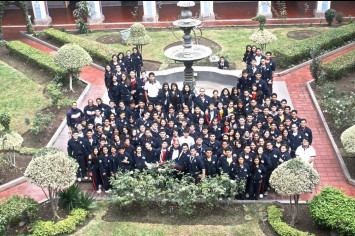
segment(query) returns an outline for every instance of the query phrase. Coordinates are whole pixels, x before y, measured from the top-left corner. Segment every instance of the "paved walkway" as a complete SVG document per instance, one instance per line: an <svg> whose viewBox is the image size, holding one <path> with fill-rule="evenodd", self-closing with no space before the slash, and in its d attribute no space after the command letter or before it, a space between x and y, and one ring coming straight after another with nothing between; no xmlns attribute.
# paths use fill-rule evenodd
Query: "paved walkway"
<svg viewBox="0 0 355 236"><path fill-rule="evenodd" d="M299 116L308 120L308 123L314 134L314 138L313 145L317 152L317 157L315 163L315 167L321 175L321 183L310 197L318 193L323 186L327 185L331 185L337 188L343 188L349 196L355 196L355 187L348 184L342 173L342 171L336 157L335 153L327 136L326 132L309 95L305 84L312 79L309 69L309 66L305 66L291 73L284 76L275 78L275 81L285 82L294 108L299 111ZM82 108L86 105L86 101L91 98L103 97L106 91L103 82L103 72L90 66L84 68L80 77L91 83L91 89L79 107ZM45 196L41 189L28 182L22 184L0 193L0 198L6 197L15 193L20 194L27 194L33 197L38 201L44 200ZM65 151L66 145L68 138L67 129L64 129L54 146L55 146ZM38 49L51 54L56 54L53 50L28 39L22 39L20 40ZM355 49L355 45L338 53L328 57L323 61L327 61ZM92 187L88 182L81 187L85 190L91 192ZM272 194L267 199L283 199ZM99 198L105 197L105 194L94 195ZM302 199L307 201L308 195L304 195Z"/></svg>

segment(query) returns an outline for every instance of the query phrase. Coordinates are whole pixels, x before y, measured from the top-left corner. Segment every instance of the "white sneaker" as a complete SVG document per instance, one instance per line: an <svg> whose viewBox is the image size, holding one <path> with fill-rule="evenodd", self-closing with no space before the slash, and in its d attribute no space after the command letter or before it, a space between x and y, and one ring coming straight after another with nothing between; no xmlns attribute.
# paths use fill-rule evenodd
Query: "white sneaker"
<svg viewBox="0 0 355 236"><path fill-rule="evenodd" d="M86 180L88 180L88 177L86 176L83 178Z"/></svg>
<svg viewBox="0 0 355 236"><path fill-rule="evenodd" d="M95 191L98 193L101 193L102 192L100 188L99 190Z"/></svg>
<svg viewBox="0 0 355 236"><path fill-rule="evenodd" d="M266 196L268 196L268 191L267 191L263 194Z"/></svg>
<svg viewBox="0 0 355 236"><path fill-rule="evenodd" d="M219 200L222 201L224 199L220 197Z"/></svg>
<svg viewBox="0 0 355 236"><path fill-rule="evenodd" d="M113 191L110 189L106 190L108 191L104 191L107 193L111 193Z"/></svg>
<svg viewBox="0 0 355 236"><path fill-rule="evenodd" d="M83 180L79 177L78 179L77 177L77 181L80 182Z"/></svg>
<svg viewBox="0 0 355 236"><path fill-rule="evenodd" d="M228 197L229 202L231 199L231 197Z"/></svg>
<svg viewBox="0 0 355 236"><path fill-rule="evenodd" d="M263 198L263 194L260 194L259 197L261 200Z"/></svg>
<svg viewBox="0 0 355 236"><path fill-rule="evenodd" d="M246 198L249 198L249 193L246 193Z"/></svg>

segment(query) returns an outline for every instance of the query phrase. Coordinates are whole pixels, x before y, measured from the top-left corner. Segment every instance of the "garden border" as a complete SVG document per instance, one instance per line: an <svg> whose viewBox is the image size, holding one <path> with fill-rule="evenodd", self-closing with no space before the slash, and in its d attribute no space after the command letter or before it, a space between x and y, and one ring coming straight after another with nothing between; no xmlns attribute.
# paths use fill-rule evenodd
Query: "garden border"
<svg viewBox="0 0 355 236"><path fill-rule="evenodd" d="M341 167L343 174L347 181L350 185L355 186L355 179L352 179L349 173L346 165L340 153L332 135L328 125L326 121L322 111L311 87L311 83L315 82L312 80L308 82L307 81L306 86L309 94L315 107L320 118L326 131L328 137L331 143L332 147L335 152L338 161Z"/></svg>
<svg viewBox="0 0 355 236"><path fill-rule="evenodd" d="M311 64L312 60L313 59L311 59L307 61L290 68L285 70L278 73L275 73L277 77L280 77L285 75L294 71L310 64ZM350 43L335 49L331 51L326 53L319 56L320 59L323 59L334 54L344 50L355 45L355 42L352 42Z"/></svg>

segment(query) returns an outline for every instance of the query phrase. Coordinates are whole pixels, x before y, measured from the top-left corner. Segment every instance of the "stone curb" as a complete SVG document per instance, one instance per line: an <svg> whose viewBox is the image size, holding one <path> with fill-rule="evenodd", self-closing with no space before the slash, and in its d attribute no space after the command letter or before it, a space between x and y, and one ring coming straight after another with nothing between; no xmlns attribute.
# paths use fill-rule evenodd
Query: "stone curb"
<svg viewBox="0 0 355 236"><path fill-rule="evenodd" d="M317 112L322 121L324 127L326 131L327 135L336 154L337 159L342 169L343 174L349 184L355 186L355 180L351 178L346 165L340 153L332 135L329 128L322 111L320 107L313 91L311 87L311 83L315 81L313 80L306 83L307 89L311 97L313 103L317 110Z"/></svg>
<svg viewBox="0 0 355 236"><path fill-rule="evenodd" d="M0 192L4 191L10 188L14 187L23 183L27 181L26 180L25 177L21 176L23 177L20 177L11 181L0 186Z"/></svg>
<svg viewBox="0 0 355 236"><path fill-rule="evenodd" d="M292 72L305 66L309 65L312 61L312 60L313 59L309 60L293 67L285 70L278 73L274 73L276 74L276 76L280 77ZM318 57L321 59L325 59L324 58L332 55L346 49L351 47L355 45L355 42L354 42L347 44L332 51L326 53Z"/></svg>

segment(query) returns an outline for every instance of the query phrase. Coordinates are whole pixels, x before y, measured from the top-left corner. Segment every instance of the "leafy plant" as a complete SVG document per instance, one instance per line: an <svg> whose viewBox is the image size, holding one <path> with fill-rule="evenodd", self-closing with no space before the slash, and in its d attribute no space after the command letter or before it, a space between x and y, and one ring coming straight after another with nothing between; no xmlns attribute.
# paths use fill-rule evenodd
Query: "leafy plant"
<svg viewBox="0 0 355 236"><path fill-rule="evenodd" d="M65 209L69 210L69 211L73 209L77 206L78 206L78 202L80 191L80 186L76 184L74 184L67 189L66 189L59 192L59 203L62 208Z"/></svg>
<svg viewBox="0 0 355 236"><path fill-rule="evenodd" d="M49 83L46 88L46 95L51 99L52 103L52 105L57 105L62 97L62 95L61 86L52 81L52 82Z"/></svg>
<svg viewBox="0 0 355 236"><path fill-rule="evenodd" d="M259 23L259 28L261 31L264 30L264 26L266 22L267 19L266 18L264 15L259 15L252 18L253 21L258 21Z"/></svg>
<svg viewBox="0 0 355 236"><path fill-rule="evenodd" d="M80 1L76 3L76 8L73 12L73 16L78 19L76 19L76 26L80 34L86 34L90 33L88 24L86 22L87 18L90 18L92 15L89 1Z"/></svg>
<svg viewBox="0 0 355 236"><path fill-rule="evenodd" d="M320 177L317 171L310 166L310 165L299 158L295 158L280 165L273 171L270 177L270 186L275 189L276 193L282 195L290 195L291 214L292 218L290 225L292 226L296 223L298 212L298 203L301 193L310 193L314 191L315 186L320 183ZM292 199L294 199L294 204L292 204Z"/></svg>
<svg viewBox="0 0 355 236"><path fill-rule="evenodd" d="M152 42L152 41L151 37L147 34L144 26L140 23L134 23L130 28L130 33L127 39L126 38L126 43L129 45L135 45L142 54L142 52L143 45L146 45Z"/></svg>
<svg viewBox="0 0 355 236"><path fill-rule="evenodd" d="M271 4L271 9L277 18L284 24L286 23L287 17L287 11L286 2L284 1L276 1L277 9L275 9Z"/></svg>
<svg viewBox="0 0 355 236"><path fill-rule="evenodd" d="M134 10L135 11L131 12L132 17L135 19L136 19L139 13L138 14L139 10L139 8L140 7L136 6L135 5Z"/></svg>
<svg viewBox="0 0 355 236"><path fill-rule="evenodd" d="M335 16L335 18L339 25L340 24L343 22L344 18L344 16L342 12L337 12Z"/></svg>
<svg viewBox="0 0 355 236"><path fill-rule="evenodd" d="M282 214L283 216L282 209L281 209L275 206L269 206L267 210L268 214L268 221L272 227L277 233L278 235L283 236L313 236L315 235L307 232L303 232L291 227L286 223L282 221Z"/></svg>
<svg viewBox="0 0 355 236"><path fill-rule="evenodd" d="M22 196L15 194L11 196L0 200L0 231L1 233L1 228L5 225L7 229L11 226L17 225L20 221L24 221L27 224L34 221L37 217L37 215L39 208L38 204L33 198L26 196Z"/></svg>
<svg viewBox="0 0 355 236"><path fill-rule="evenodd" d="M273 34L270 32L266 30L257 30L259 31L255 31L249 38L251 41L255 43L260 45L261 50L264 52L266 51L266 45L277 40L277 37Z"/></svg>
<svg viewBox="0 0 355 236"><path fill-rule="evenodd" d="M0 125L3 126L3 127L5 131L9 131L10 130L10 126L11 118L9 114L5 112L1 113L0 114Z"/></svg>
<svg viewBox="0 0 355 236"><path fill-rule="evenodd" d="M31 235L40 236L51 236L65 234L69 234L75 231L77 226L83 223L89 213L89 212L83 209L77 208L72 210L70 214L66 219L59 221L55 223L52 221L38 221L34 227L33 228L33 234Z"/></svg>
<svg viewBox="0 0 355 236"><path fill-rule="evenodd" d="M321 60L319 56L320 55L320 51L318 47L314 47L316 48L311 49L310 53L312 58L312 61L310 65L310 70L313 78L316 82L322 77L323 73L322 61Z"/></svg>
<svg viewBox="0 0 355 236"><path fill-rule="evenodd" d="M336 15L336 10L333 9L329 9L325 11L325 18L328 24L328 26L332 26L332 23Z"/></svg>
<svg viewBox="0 0 355 236"><path fill-rule="evenodd" d="M54 114L50 112L48 112L44 114L42 111L38 110L37 110L32 120L27 116L25 118L25 124L30 126L30 129L29 129L32 134L37 135L42 131L45 132L48 126L51 122L54 117Z"/></svg>
<svg viewBox="0 0 355 236"><path fill-rule="evenodd" d="M92 204L94 201L94 197L90 194L86 192L80 192L79 196L78 197L78 206L83 209L87 210L91 208Z"/></svg>
<svg viewBox="0 0 355 236"><path fill-rule="evenodd" d="M6 159L8 163L15 167L16 167L16 152L15 150L20 148L24 140L21 135L15 132L5 132L1 134L0 139L0 149L7 150L11 151L10 152L6 154Z"/></svg>
<svg viewBox="0 0 355 236"><path fill-rule="evenodd" d="M90 55L82 48L79 46L75 44L67 44L63 46L62 46L57 52L54 58L54 61L57 66L64 69L68 71L69 77L69 87L71 91L73 91L72 84L73 76L77 75L79 70L83 67L90 65L92 63L92 59Z"/></svg>
<svg viewBox="0 0 355 236"><path fill-rule="evenodd" d="M354 23L354 19L350 16L352 15L349 15L349 19L348 24L353 24Z"/></svg>
<svg viewBox="0 0 355 236"><path fill-rule="evenodd" d="M32 159L25 171L24 176L26 179L31 181L41 188L46 196L50 200L52 213L54 219L56 220L59 218L58 213L58 200L59 202L58 194L60 191L70 187L75 182L76 178L76 173L79 165L74 159L70 157L62 151L57 151L53 152L47 152L47 153Z"/></svg>
<svg viewBox="0 0 355 236"><path fill-rule="evenodd" d="M320 194L314 196L309 206L309 211L312 218L316 225L329 228L330 229L334 229L342 235L355 235L355 198L346 196L343 191L327 186L322 189Z"/></svg>
<svg viewBox="0 0 355 236"><path fill-rule="evenodd" d="M351 51L349 52L344 54L331 60L324 63L324 70L326 79L331 80L335 80L346 76L352 72L355 71L355 51Z"/></svg>
<svg viewBox="0 0 355 236"><path fill-rule="evenodd" d="M344 131L341 135L341 141L347 154L353 156L355 156L355 125L352 126Z"/></svg>

